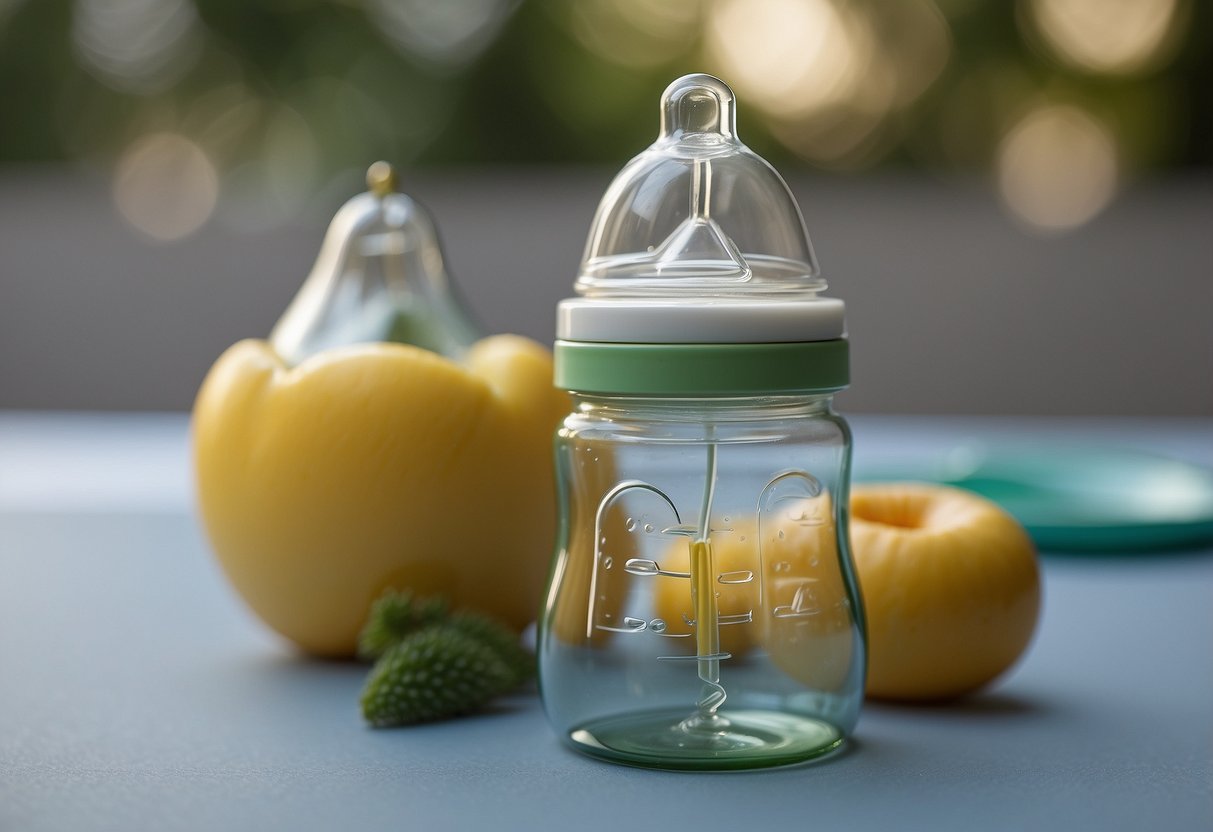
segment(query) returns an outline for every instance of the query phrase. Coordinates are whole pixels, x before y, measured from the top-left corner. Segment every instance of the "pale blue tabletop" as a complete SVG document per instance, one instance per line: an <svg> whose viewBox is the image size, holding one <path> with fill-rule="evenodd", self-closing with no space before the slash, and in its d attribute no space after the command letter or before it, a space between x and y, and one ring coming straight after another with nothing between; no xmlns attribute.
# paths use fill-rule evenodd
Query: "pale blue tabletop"
<svg viewBox="0 0 1213 832"><path fill-rule="evenodd" d="M621 768L579 756L561 746L544 721L536 695L519 695L480 717L402 730L376 731L363 727L355 705L366 668L301 659L253 620L224 582L190 513L184 417L0 414L0 830L251 830L408 829L745 830L757 827L808 830L928 829L943 830L1207 830L1213 828L1213 550L1104 556L1044 556L1045 606L1037 639L1025 659L990 691L963 704L932 709L868 705L848 750L819 764L751 773L692 775ZM1045 420L854 418L858 470L969 438L1098 442L1149 449L1213 466L1213 421Z"/></svg>

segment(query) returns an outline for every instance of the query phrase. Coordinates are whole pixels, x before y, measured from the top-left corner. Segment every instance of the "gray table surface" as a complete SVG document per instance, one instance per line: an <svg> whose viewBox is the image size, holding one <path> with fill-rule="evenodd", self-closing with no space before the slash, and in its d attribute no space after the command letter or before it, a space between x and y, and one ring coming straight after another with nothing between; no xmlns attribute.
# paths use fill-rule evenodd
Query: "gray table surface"
<svg viewBox="0 0 1213 832"><path fill-rule="evenodd" d="M355 706L365 667L301 659L258 624L226 586L191 515L183 416L77 416L0 413L0 830L482 829L705 830L745 828L1007 830L1036 829L1209 830L1213 816L1213 551L1045 558L1045 606L1037 638L1026 658L991 690L960 705L921 708L868 705L848 750L819 764L763 772L698 775L641 771L597 762L564 749L544 721L536 695L518 695L484 716L403 730L377 731L363 727ZM858 470L912 453L942 449L963 437L1041 439L1145 447L1213 465L1213 422L854 418Z"/></svg>

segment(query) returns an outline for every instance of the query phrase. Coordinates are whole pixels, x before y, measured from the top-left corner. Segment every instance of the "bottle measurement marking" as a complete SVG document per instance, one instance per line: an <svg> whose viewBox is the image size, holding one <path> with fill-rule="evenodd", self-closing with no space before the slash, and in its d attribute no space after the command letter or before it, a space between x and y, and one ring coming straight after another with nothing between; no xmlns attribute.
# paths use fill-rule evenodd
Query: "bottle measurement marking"
<svg viewBox="0 0 1213 832"><path fill-rule="evenodd" d="M655 660L662 661L696 662L699 661L718 661L731 659L733 654L721 651L715 653L698 655L700 654L665 656L657 656Z"/></svg>
<svg viewBox="0 0 1213 832"><path fill-rule="evenodd" d="M623 626L618 627L602 624L595 624L596 629L623 634L638 633L646 631L669 638L689 638L693 633L675 633L667 632L668 623L663 619L658 618L649 621L631 616L623 616ZM720 615L717 619L718 626L726 626L752 623L754 619L753 609L742 613ZM681 617L684 624L694 628L695 620L684 613Z"/></svg>
<svg viewBox="0 0 1213 832"><path fill-rule="evenodd" d="M652 559L632 558L625 562L624 570L630 574L644 577L659 576L690 579L690 572L662 569L658 563ZM742 585L752 582L755 577L753 570L737 570L729 572L721 573L716 577L719 583L729 585ZM611 558L605 558L604 563L604 568L609 568L608 562Z"/></svg>
<svg viewBox="0 0 1213 832"><path fill-rule="evenodd" d="M812 590L808 584L816 580L810 578L797 589L790 604L775 607L772 611L772 616L780 619L810 617L821 614L823 610L815 605Z"/></svg>
<svg viewBox="0 0 1213 832"><path fill-rule="evenodd" d="M736 571L722 573L717 576L717 581L722 584L733 585L740 585L749 583L754 580L754 573L750 570L738 570Z"/></svg>
<svg viewBox="0 0 1213 832"><path fill-rule="evenodd" d="M716 622L720 625L730 625L750 623L753 621L753 610L749 610L743 613L719 615ZM683 613L682 619L685 624L693 627L696 620Z"/></svg>
<svg viewBox="0 0 1213 832"><path fill-rule="evenodd" d="M690 572L663 570L656 561L650 559L632 558L625 562L624 570L630 574L647 577L656 576L661 576L690 579Z"/></svg>
<svg viewBox="0 0 1213 832"><path fill-rule="evenodd" d="M607 544L607 538L604 532L606 513L617 498L629 491L644 491L655 495L669 506L677 526L681 526L682 520L676 506L664 492L652 484L639 480L626 480L618 483L607 492L599 503L595 516L594 538L595 542L594 562L590 577L589 598L587 609L585 635L587 639L592 638L595 629L596 607L599 596L598 590L599 572L604 566L603 561L605 556L601 548Z"/></svg>
<svg viewBox="0 0 1213 832"><path fill-rule="evenodd" d="M663 619L657 618L650 621L625 615L622 627L616 627L600 624L595 625L597 629L605 631L626 634L630 633L651 632L656 635L668 638L689 638L692 633L674 633L666 632L667 624Z"/></svg>

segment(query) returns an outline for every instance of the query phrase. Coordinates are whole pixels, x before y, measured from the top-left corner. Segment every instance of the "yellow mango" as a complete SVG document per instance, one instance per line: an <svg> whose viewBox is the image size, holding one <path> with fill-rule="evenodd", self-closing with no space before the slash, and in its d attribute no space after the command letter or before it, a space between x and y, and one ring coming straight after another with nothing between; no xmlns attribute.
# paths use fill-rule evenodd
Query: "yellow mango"
<svg viewBox="0 0 1213 832"><path fill-rule="evenodd" d="M249 339L232 346L215 364L199 392L193 418L193 450L200 517L223 569L246 603L266 624L310 654L334 657L351 656L371 602L387 587L444 595L456 606L476 608L520 629L537 616L555 534L555 499L551 449L554 427L569 408L567 396L553 388L550 353L531 341L515 336L494 336L475 343L462 364L404 343L373 343L334 348L287 368L267 342Z"/></svg>

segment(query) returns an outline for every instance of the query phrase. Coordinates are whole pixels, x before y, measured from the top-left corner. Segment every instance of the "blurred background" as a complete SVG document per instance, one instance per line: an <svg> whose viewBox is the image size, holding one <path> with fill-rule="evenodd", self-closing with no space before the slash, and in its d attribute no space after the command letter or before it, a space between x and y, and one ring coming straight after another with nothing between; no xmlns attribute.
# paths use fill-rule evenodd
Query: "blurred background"
<svg viewBox="0 0 1213 832"><path fill-rule="evenodd" d="M360 189L367 164L383 157L401 168L401 187L432 209L463 296L487 328L552 341L555 301L569 294L594 207L616 170L655 138L659 93L678 74L705 70L728 80L739 97L740 136L784 173L799 198L832 294L847 299L855 380L841 407L867 412L1211 416L1213 397L1213 4L1182 0L430 0L0 0L0 408L186 410L211 361L239 338L265 336L306 275L334 210Z"/></svg>

